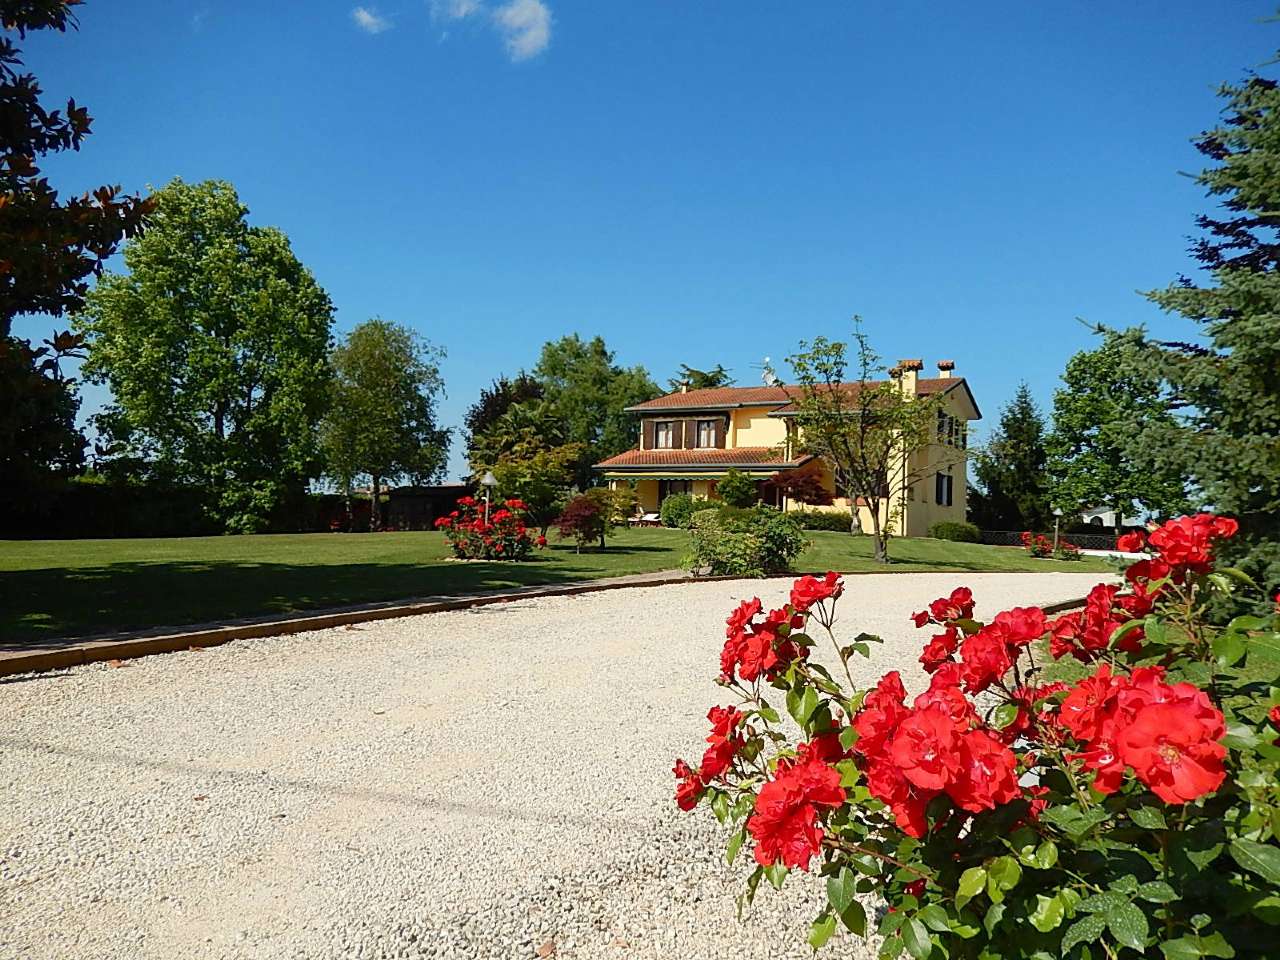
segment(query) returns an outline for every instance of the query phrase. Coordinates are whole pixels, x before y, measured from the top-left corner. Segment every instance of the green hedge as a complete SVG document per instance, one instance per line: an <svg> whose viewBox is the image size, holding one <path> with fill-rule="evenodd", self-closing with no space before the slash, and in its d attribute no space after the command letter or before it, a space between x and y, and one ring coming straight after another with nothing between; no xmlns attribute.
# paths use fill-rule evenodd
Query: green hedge
<svg viewBox="0 0 1280 960"><path fill-rule="evenodd" d="M713 508L696 511L691 521L691 552L684 565L696 573L755 577L787 571L807 545L799 523L794 517L769 507L760 506L751 508Z"/></svg>
<svg viewBox="0 0 1280 960"><path fill-rule="evenodd" d="M981 543L981 534L977 526L971 523L955 521L941 521L930 526L928 532L929 537L956 542Z"/></svg>
<svg viewBox="0 0 1280 960"><path fill-rule="evenodd" d="M847 533L851 530L852 522L852 513L848 510L792 510L789 515L795 517L803 529L814 530L834 531Z"/></svg>

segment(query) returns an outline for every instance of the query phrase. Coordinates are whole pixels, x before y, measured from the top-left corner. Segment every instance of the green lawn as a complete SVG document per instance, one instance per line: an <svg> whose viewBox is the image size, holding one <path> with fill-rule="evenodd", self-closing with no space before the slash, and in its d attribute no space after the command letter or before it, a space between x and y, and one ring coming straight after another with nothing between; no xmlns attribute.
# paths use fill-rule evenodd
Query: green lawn
<svg viewBox="0 0 1280 960"><path fill-rule="evenodd" d="M367 534L315 534L159 539L61 541L0 541L0 650L46 639L160 625L169 625L532 584L551 584L678 568L688 535L672 529L619 530L606 551L575 554L571 547L555 544L526 563L459 563L448 561L443 536L434 532ZM1069 563L1030 560L1023 551L923 539L893 541L894 572L937 571L1100 570L1106 567L1091 560ZM796 566L807 571L877 569L870 557L870 538L830 532L811 532L813 544Z"/></svg>

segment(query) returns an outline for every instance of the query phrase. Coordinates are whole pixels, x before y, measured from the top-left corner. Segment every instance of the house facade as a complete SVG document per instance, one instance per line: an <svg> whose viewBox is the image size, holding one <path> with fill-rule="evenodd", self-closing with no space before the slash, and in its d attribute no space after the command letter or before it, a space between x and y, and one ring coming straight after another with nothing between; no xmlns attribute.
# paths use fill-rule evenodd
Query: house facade
<svg viewBox="0 0 1280 960"><path fill-rule="evenodd" d="M703 499L715 499L717 483L732 468L758 481L762 499L783 509L807 508L778 493L767 481L776 474L797 471L811 472L834 497L833 505L808 509L858 510L865 530L872 527L869 509L837 490L830 470L821 460L799 453L795 424L798 387L781 385L681 390L629 408L640 420L638 447L594 465L612 488L631 485L644 511L657 511L667 495L684 492ZM894 517L893 533L922 537L934 522L966 519L965 465L960 452L966 444L968 422L982 417L965 379L954 375L954 363L940 361L938 377L920 378L921 360L906 360L895 369L895 380L908 396L944 395L936 442L915 455L910 473L920 478L908 487L892 479L903 474L902 466L890 470L890 495L883 503L882 525Z"/></svg>

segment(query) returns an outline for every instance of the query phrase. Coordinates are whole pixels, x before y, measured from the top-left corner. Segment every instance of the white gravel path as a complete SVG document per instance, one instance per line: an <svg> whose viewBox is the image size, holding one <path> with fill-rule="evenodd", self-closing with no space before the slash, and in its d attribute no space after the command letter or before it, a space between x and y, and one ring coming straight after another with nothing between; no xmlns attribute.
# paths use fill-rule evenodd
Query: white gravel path
<svg viewBox="0 0 1280 960"><path fill-rule="evenodd" d="M792 878L781 894L764 887L743 924L735 921L734 899L748 865L724 866L722 830L706 808L682 815L672 804L674 756L699 757L707 710L723 693L713 682L726 613L744 596L780 603L787 583L737 580L523 601L141 659L116 669L100 664L0 683L0 958L114 958L528 958L552 941L557 958L808 958L807 927L822 892L813 880ZM840 610L847 630L879 632L890 642L856 680L869 683L892 667L914 678L921 639L906 617L962 581L974 586L981 616L1002 606L1082 597L1098 574L898 574L852 577ZM865 947L846 938L829 955L863 956Z"/></svg>

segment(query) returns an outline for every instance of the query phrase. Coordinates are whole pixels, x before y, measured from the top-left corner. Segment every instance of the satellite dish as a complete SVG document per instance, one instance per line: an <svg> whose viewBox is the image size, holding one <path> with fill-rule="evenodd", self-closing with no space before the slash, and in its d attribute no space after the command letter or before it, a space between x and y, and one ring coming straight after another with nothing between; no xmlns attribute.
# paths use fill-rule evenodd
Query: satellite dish
<svg viewBox="0 0 1280 960"><path fill-rule="evenodd" d="M762 373L762 381L766 386L773 387L780 385L781 382L777 376L771 364L771 357L765 356L761 365Z"/></svg>

